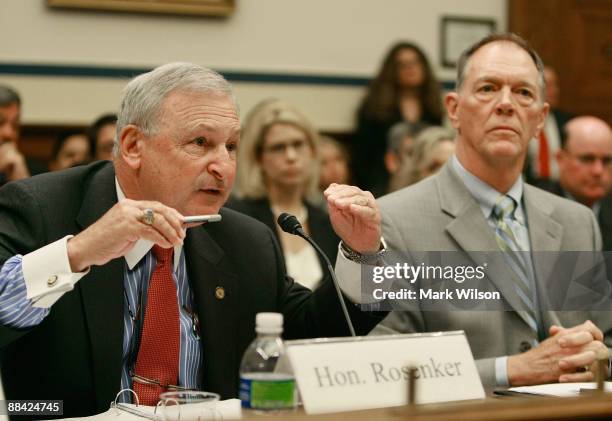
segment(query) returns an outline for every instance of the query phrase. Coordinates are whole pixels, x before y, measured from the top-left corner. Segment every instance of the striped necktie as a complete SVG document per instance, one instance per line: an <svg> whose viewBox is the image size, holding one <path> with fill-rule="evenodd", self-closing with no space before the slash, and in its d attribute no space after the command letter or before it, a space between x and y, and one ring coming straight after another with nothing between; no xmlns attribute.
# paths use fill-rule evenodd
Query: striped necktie
<svg viewBox="0 0 612 421"><path fill-rule="evenodd" d="M517 276L514 279L514 285L516 292L524 306L524 316L537 337L538 335L538 327L534 301L534 296L532 291L528 266L530 262L525 252L520 246L510 224L515 217L516 203L511 197L504 195L498 198L493 208L492 214L495 221L495 235L497 244L502 251L505 259Z"/></svg>

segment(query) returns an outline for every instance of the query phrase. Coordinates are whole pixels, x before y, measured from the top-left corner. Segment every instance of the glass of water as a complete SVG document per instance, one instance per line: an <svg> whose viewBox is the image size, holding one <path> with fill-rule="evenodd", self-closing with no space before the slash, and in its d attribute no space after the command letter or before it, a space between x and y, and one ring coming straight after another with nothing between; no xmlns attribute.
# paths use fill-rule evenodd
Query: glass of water
<svg viewBox="0 0 612 421"><path fill-rule="evenodd" d="M163 421L190 421L221 420L222 418L221 414L216 408L216 403L221 398L218 394L202 391L173 391L160 394L160 399L157 405L156 412L160 414Z"/></svg>

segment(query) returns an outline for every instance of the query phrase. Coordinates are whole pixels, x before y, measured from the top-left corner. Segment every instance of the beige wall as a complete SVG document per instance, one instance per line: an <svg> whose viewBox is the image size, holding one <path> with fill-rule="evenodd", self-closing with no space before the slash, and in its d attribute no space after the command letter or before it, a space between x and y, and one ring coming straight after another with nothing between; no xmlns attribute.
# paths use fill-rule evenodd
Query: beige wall
<svg viewBox="0 0 612 421"><path fill-rule="evenodd" d="M399 39L414 40L426 49L442 80L452 80L452 71L441 69L438 62L439 19L443 14L493 18L501 30L506 29L506 0L430 0L426 2L415 0L237 0L237 10L229 19L207 19L188 17L70 11L47 8L45 0L2 0L0 4L0 25L3 41L0 45L0 63L49 64L131 67L149 67L175 60L193 61L219 70L370 77L376 70L382 56L390 44ZM29 123L87 123L100 113L115 109L124 80L117 79L9 75L0 74L0 81L14 85L22 94L24 101L24 122ZM259 100L269 96L283 97L303 108L319 127L328 130L351 130L354 110L363 93L363 88L321 85L243 83L235 84L243 115Z"/></svg>

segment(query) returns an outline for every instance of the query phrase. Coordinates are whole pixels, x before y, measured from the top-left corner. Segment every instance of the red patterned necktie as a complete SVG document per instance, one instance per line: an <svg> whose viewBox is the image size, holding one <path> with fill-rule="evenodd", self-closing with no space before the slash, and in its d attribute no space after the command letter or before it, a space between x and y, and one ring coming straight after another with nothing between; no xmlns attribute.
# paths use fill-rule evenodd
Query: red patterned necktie
<svg viewBox="0 0 612 421"><path fill-rule="evenodd" d="M149 405L156 405L159 399L159 394L165 392L168 385L177 385L178 375L180 344L179 315L178 302L176 288L172 275L172 266L173 248L165 249L156 245L152 248L157 261L149 283L147 295L147 301L139 349L134 370L135 375L160 383L161 385L144 383L133 381L133 388L139 398L140 404Z"/></svg>

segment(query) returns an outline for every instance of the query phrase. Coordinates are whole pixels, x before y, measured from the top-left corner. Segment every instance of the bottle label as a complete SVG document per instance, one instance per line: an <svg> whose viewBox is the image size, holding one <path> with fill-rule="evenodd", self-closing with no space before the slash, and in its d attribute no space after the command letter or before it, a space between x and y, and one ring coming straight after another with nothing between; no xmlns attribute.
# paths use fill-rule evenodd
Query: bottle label
<svg viewBox="0 0 612 421"><path fill-rule="evenodd" d="M282 379L260 379L242 376L240 378L240 393L239 393L243 408L266 410L291 409L295 407L295 379L285 377Z"/></svg>

